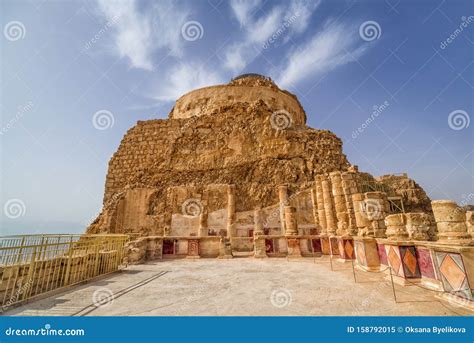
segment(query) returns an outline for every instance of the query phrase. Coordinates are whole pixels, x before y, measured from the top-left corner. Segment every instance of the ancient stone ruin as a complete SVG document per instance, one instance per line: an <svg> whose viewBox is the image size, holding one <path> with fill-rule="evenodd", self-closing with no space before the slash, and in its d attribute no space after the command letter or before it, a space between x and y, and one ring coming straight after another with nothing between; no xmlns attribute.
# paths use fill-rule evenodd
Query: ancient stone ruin
<svg viewBox="0 0 474 343"><path fill-rule="evenodd" d="M232 80L229 84L208 87L191 91L177 100L167 119L140 121L128 131L109 163L102 212L88 228L86 233L126 233L132 238L128 246L128 263L140 263L150 259L185 257L189 258L250 256L259 257L287 256L292 257L329 255L344 260L355 260L362 269L379 271L384 265L392 268L400 282L420 282L470 303L474 281L473 213L448 200L431 201L422 188L405 174L374 177L351 164L343 153L341 140L330 131L313 129L306 125L306 114L295 95L280 89L269 78L254 74L246 74Z"/></svg>

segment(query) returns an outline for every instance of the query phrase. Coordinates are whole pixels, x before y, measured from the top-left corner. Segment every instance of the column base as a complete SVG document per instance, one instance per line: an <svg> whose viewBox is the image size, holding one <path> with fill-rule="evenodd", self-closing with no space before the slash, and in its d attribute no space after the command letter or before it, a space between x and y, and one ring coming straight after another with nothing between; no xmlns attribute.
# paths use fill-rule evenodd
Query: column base
<svg viewBox="0 0 474 343"><path fill-rule="evenodd" d="M297 238L291 238L287 237L288 251L288 257L302 257L300 245L300 240Z"/></svg>
<svg viewBox="0 0 474 343"><path fill-rule="evenodd" d="M355 236L353 238L355 251L355 255L357 263L361 265L365 270L370 271L380 271L381 267L377 244L376 240L373 238L361 237Z"/></svg>
<svg viewBox="0 0 474 343"><path fill-rule="evenodd" d="M191 259L196 259L200 258L199 251L199 240L195 239L192 239L188 240L188 254L186 258Z"/></svg>
<svg viewBox="0 0 474 343"><path fill-rule="evenodd" d="M219 248L219 254L218 258L221 259L228 259L233 258L232 251L232 249L230 241L226 238L222 239L224 240L221 240Z"/></svg>

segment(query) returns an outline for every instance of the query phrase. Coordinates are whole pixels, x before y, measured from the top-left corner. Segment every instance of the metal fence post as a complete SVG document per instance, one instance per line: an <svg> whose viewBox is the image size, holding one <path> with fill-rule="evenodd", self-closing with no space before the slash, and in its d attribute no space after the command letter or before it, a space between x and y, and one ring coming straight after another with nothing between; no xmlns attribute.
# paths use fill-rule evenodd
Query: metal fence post
<svg viewBox="0 0 474 343"><path fill-rule="evenodd" d="M354 260L352 258L351 261L353 274L354 282L357 283L356 277L354 264Z"/></svg>
<svg viewBox="0 0 474 343"><path fill-rule="evenodd" d="M24 292L23 295L22 299L26 299L26 298L31 296L32 291L33 287L34 279L33 280L35 266L37 250L37 248L35 247L32 254L30 262L28 274L27 279L27 284L29 285L27 291Z"/></svg>
<svg viewBox="0 0 474 343"><path fill-rule="evenodd" d="M67 285L69 281L69 277L71 266L73 251L72 245L73 241L73 237L71 237L70 241L68 255L69 253L68 260L65 275L64 279L64 283L63 286L65 286Z"/></svg>
<svg viewBox="0 0 474 343"><path fill-rule="evenodd" d="M390 271L390 276L391 280L392 288L394 299L395 302L397 303L396 293L394 284L392 271L392 267L391 266L389 267Z"/></svg>

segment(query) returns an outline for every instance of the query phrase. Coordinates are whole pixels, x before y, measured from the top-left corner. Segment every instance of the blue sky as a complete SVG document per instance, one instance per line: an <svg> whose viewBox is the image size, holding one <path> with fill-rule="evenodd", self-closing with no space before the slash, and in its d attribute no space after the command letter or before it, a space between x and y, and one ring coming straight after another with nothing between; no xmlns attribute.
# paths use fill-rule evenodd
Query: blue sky
<svg viewBox="0 0 474 343"><path fill-rule="evenodd" d="M344 151L352 164L375 175L406 172L422 186L433 199L453 199L463 204L473 203L474 194L473 114L473 81L474 6L472 1L420 1L218 1L41 1L3 0L0 5L1 41L1 169L1 233L81 232L100 210L108 161L128 129L139 120L166 118L176 98L194 88L227 82L240 73L253 72L269 75L282 87L296 94L307 112L309 126L332 131L344 140Z"/></svg>

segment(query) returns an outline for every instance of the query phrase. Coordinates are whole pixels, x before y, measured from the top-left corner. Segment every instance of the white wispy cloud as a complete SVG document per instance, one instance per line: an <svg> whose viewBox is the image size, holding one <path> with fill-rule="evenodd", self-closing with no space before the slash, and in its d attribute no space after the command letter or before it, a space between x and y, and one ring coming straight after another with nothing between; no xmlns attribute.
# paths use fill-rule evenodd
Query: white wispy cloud
<svg viewBox="0 0 474 343"><path fill-rule="evenodd" d="M240 71L259 54L266 39L275 32L276 28L280 25L280 21L282 17L282 10L280 7L276 7L267 15L256 20L251 24L249 23L246 28L246 34L244 39L227 47L224 59L224 66L235 73Z"/></svg>
<svg viewBox="0 0 474 343"><path fill-rule="evenodd" d="M296 18L285 28L281 38L281 44L288 42L291 37L304 32L308 26L311 15L319 5L320 1L311 1L299 0L274 6L265 12L257 10L261 3L260 1L245 1L235 0L231 2L231 8L235 17L236 17L244 31L244 37L227 47L224 56L224 67L230 70L234 73L238 73L257 57L262 51L264 43L271 37L277 33L282 31L283 24L291 18Z"/></svg>
<svg viewBox="0 0 474 343"><path fill-rule="evenodd" d="M117 53L123 57L127 57L130 61L131 66L144 69L151 70L152 68L151 52L152 52L150 23L146 17L141 15L137 10L135 1L130 0L114 2L114 1L99 0L98 5L103 14L108 21L115 21L114 29L115 33L115 48Z"/></svg>
<svg viewBox="0 0 474 343"><path fill-rule="evenodd" d="M308 27L313 12L317 9L321 2L320 0L303 0L299 1L292 1L285 15L284 20L289 21L291 17L297 14L298 15L297 20L293 21L291 26L295 33L303 33Z"/></svg>
<svg viewBox="0 0 474 343"><path fill-rule="evenodd" d="M108 21L113 21L113 42L114 52L128 60L131 67L159 73L159 76L147 91L141 90L141 94L147 95L159 103L173 101L192 89L225 82L230 75L240 72L262 53L264 43L277 34L276 47L297 41L299 46L294 46L284 59L275 78L282 87L287 87L319 74L327 72L356 58L363 54L367 45L360 41L356 30L339 23L326 25L310 39L302 43L295 39L308 32L312 15L319 5L320 1L297 0L292 2L266 3L263 11L263 0L234 0L230 2L231 15L235 17L242 29L234 35L234 41L222 49L222 56L223 61L221 65L209 64L201 65L191 56L185 54L185 42L181 34L181 28L190 17L192 2L180 2L167 0L151 3L134 0L97 0L101 15ZM158 72L156 62L166 55L175 56L174 60L168 61Z"/></svg>
<svg viewBox="0 0 474 343"><path fill-rule="evenodd" d="M277 81L281 86L286 87L293 85L310 77L314 77L330 71L337 67L350 62L359 57L365 52L368 45L360 39L357 28L338 23L326 24L323 29L315 35L298 49L294 49L286 56L286 63L282 68L282 72L277 76Z"/></svg>
<svg viewBox="0 0 474 343"><path fill-rule="evenodd" d="M131 67L152 70L154 69L153 60L153 54L161 49L165 53L175 56L182 56L182 47L183 41L181 35L181 27L185 22L189 12L185 7L174 2L170 1L162 1L154 3L152 7L145 12L140 12L136 0L121 0L117 1L105 0L98 0L98 6L101 13L106 20L114 22L113 28L114 32L114 49L120 56L128 58Z"/></svg>
<svg viewBox="0 0 474 343"><path fill-rule="evenodd" d="M230 6L235 16L239 22L241 26L246 25L252 18L253 14L258 8L262 2L261 0L233 0L230 2Z"/></svg>
<svg viewBox="0 0 474 343"><path fill-rule="evenodd" d="M180 63L171 68L164 78L161 78L152 91L152 97L159 102L174 101L187 92L194 89L212 85L220 84L224 82L223 74L206 64L191 63Z"/></svg>

